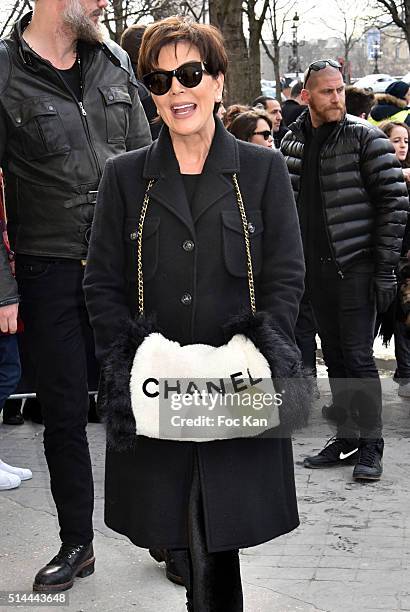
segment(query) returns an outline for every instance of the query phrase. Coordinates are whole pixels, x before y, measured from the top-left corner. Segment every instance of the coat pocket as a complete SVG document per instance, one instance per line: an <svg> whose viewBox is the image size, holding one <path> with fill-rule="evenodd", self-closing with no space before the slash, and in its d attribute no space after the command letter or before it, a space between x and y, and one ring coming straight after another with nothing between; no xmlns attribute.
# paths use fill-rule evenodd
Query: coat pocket
<svg viewBox="0 0 410 612"><path fill-rule="evenodd" d="M242 220L238 211L222 211L222 234L224 262L229 273L236 277L247 277L247 262ZM261 211L252 210L247 212L248 227L250 239L253 274L256 276L260 273L262 265L262 249L263 223Z"/></svg>
<svg viewBox="0 0 410 612"><path fill-rule="evenodd" d="M159 251L159 237L160 217L151 217L144 220L142 257L143 267L143 275L144 283L152 279L156 272L158 267ZM125 219L124 232L124 238L127 249L127 280L137 283L137 250L138 224L139 218L129 217Z"/></svg>
<svg viewBox="0 0 410 612"><path fill-rule="evenodd" d="M113 86L98 87L103 97L106 122L107 143L113 143L124 142L127 136L129 125L129 113L132 107L132 101L126 85L111 85Z"/></svg>
<svg viewBox="0 0 410 612"><path fill-rule="evenodd" d="M14 126L16 129L24 157L29 161L39 159L47 156L66 153L70 151L70 147L68 137L54 101L48 97L44 97L26 100L10 110Z"/></svg>

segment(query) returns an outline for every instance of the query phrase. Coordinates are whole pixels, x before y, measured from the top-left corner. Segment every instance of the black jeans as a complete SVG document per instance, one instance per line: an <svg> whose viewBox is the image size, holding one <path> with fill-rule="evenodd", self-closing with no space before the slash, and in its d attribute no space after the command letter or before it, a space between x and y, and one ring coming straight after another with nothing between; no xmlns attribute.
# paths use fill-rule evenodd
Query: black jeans
<svg viewBox="0 0 410 612"><path fill-rule="evenodd" d="M316 352L317 348L316 343L317 324L315 320L311 304L310 303L307 294L305 293L300 304L298 317L295 328L295 339L300 350L304 367L312 372L315 377L317 375L316 362Z"/></svg>
<svg viewBox="0 0 410 612"><path fill-rule="evenodd" d="M17 339L16 335L4 335L0 333L0 413L6 400L15 390L19 381L21 374L20 362Z"/></svg>
<svg viewBox="0 0 410 612"><path fill-rule="evenodd" d="M50 474L51 491L57 508L61 539L64 543L83 544L92 541L93 482L90 457L86 432L88 405L86 341L91 330L85 305L82 287L84 269L80 261L62 259L49 261L36 257L17 255L16 275L21 297L21 312L24 323L27 345L37 364L36 392L42 407L45 428L44 433L45 454Z"/></svg>
<svg viewBox="0 0 410 612"><path fill-rule="evenodd" d="M410 333L406 326L402 321L396 320L395 323L394 333L395 351L397 366L395 378L400 384L406 384L410 382Z"/></svg>
<svg viewBox="0 0 410 612"><path fill-rule="evenodd" d="M344 273L344 279L339 276L333 261L326 259L308 267L307 288L321 338L323 355L327 367L334 403L339 410L337 436L354 439L359 433L362 438L376 438L382 435L382 407L380 379L373 355L374 330L376 314L375 300L371 295L371 284L373 280L373 263L364 261L355 265Z"/></svg>

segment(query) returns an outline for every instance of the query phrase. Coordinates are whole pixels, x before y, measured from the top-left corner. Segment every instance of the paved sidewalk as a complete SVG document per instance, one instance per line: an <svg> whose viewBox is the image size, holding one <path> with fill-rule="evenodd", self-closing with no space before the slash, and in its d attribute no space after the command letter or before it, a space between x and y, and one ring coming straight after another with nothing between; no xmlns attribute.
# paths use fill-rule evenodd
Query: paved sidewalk
<svg viewBox="0 0 410 612"><path fill-rule="evenodd" d="M384 383L386 426L385 474L379 483L360 484L351 480L351 467L311 471L301 465L302 457L321 448L325 439L331 435L328 425L321 419L320 408L326 398L327 381L323 381L325 395L317 404L314 415L315 439L296 438L295 443L295 466L301 521L301 527L293 533L258 547L242 551L241 558L246 612L394 612L410 609L410 402L397 398L397 386L385 379ZM133 546L127 540L108 529L103 522L103 498L104 434L102 425L90 424L89 434L94 470L96 495L95 526L96 573L89 578L77 580L74 588L68 592L69 608L46 607L46 610L92 611L184 612L184 590L165 580L163 568L152 560L146 551ZM6 462L32 468L34 477L17 490L0 492L0 591L30 591L33 577L37 570L56 553L59 546L57 520L48 488L48 476L42 448L42 427L31 423L16 427L0 425L0 455ZM24 606L22 610L40 610L45 608Z"/></svg>

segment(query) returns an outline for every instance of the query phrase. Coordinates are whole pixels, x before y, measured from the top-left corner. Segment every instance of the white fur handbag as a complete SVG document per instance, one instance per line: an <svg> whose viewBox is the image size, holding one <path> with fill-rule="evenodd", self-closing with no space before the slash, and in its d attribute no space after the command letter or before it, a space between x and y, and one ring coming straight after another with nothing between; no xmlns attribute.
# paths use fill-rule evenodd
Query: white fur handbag
<svg viewBox="0 0 410 612"><path fill-rule="evenodd" d="M204 442L215 440L250 437L276 431L280 424L289 426L306 424L308 405L299 352L275 328L267 313L256 312L255 294L251 252L247 218L236 174L233 177L239 211L242 220L250 302L250 312L232 317L224 328L227 342L219 347L202 344L181 345L168 339L158 332L153 321L144 315L144 288L142 264L142 237L152 179L147 188L139 218L137 248L138 318L130 322L116 342L103 368L98 403L107 417L109 445L120 450L132 445L136 435L168 440ZM283 405L289 406L284 414Z"/></svg>

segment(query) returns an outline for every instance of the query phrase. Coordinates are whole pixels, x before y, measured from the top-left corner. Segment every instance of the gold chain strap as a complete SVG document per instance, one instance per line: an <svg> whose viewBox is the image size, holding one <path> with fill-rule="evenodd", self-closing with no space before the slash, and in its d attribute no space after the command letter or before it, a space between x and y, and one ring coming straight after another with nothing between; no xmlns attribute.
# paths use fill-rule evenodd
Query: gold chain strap
<svg viewBox="0 0 410 612"><path fill-rule="evenodd" d="M255 292L253 272L251 253L248 222L238 182L236 172L232 176L234 184L236 190L237 200L243 226L247 263L247 270L251 310L254 316L256 313L256 307Z"/></svg>
<svg viewBox="0 0 410 612"><path fill-rule="evenodd" d="M137 276L138 298L138 307L139 315L143 317L144 311L144 291L143 280L142 257L142 247L143 227L149 202L149 192L154 182L153 178L149 182L144 198L141 210L138 227L137 260Z"/></svg>
<svg viewBox="0 0 410 612"><path fill-rule="evenodd" d="M246 255L247 259L247 271L250 301L252 314L256 315L256 305L253 272L250 243L248 224L245 210L236 173L232 177L235 188L238 206L242 222L244 234ZM154 182L152 178L149 183L145 194L138 225L137 260L137 277L138 299L138 310L141 317L144 313L144 290L143 281L142 258L142 239L144 222L149 202L149 192Z"/></svg>

